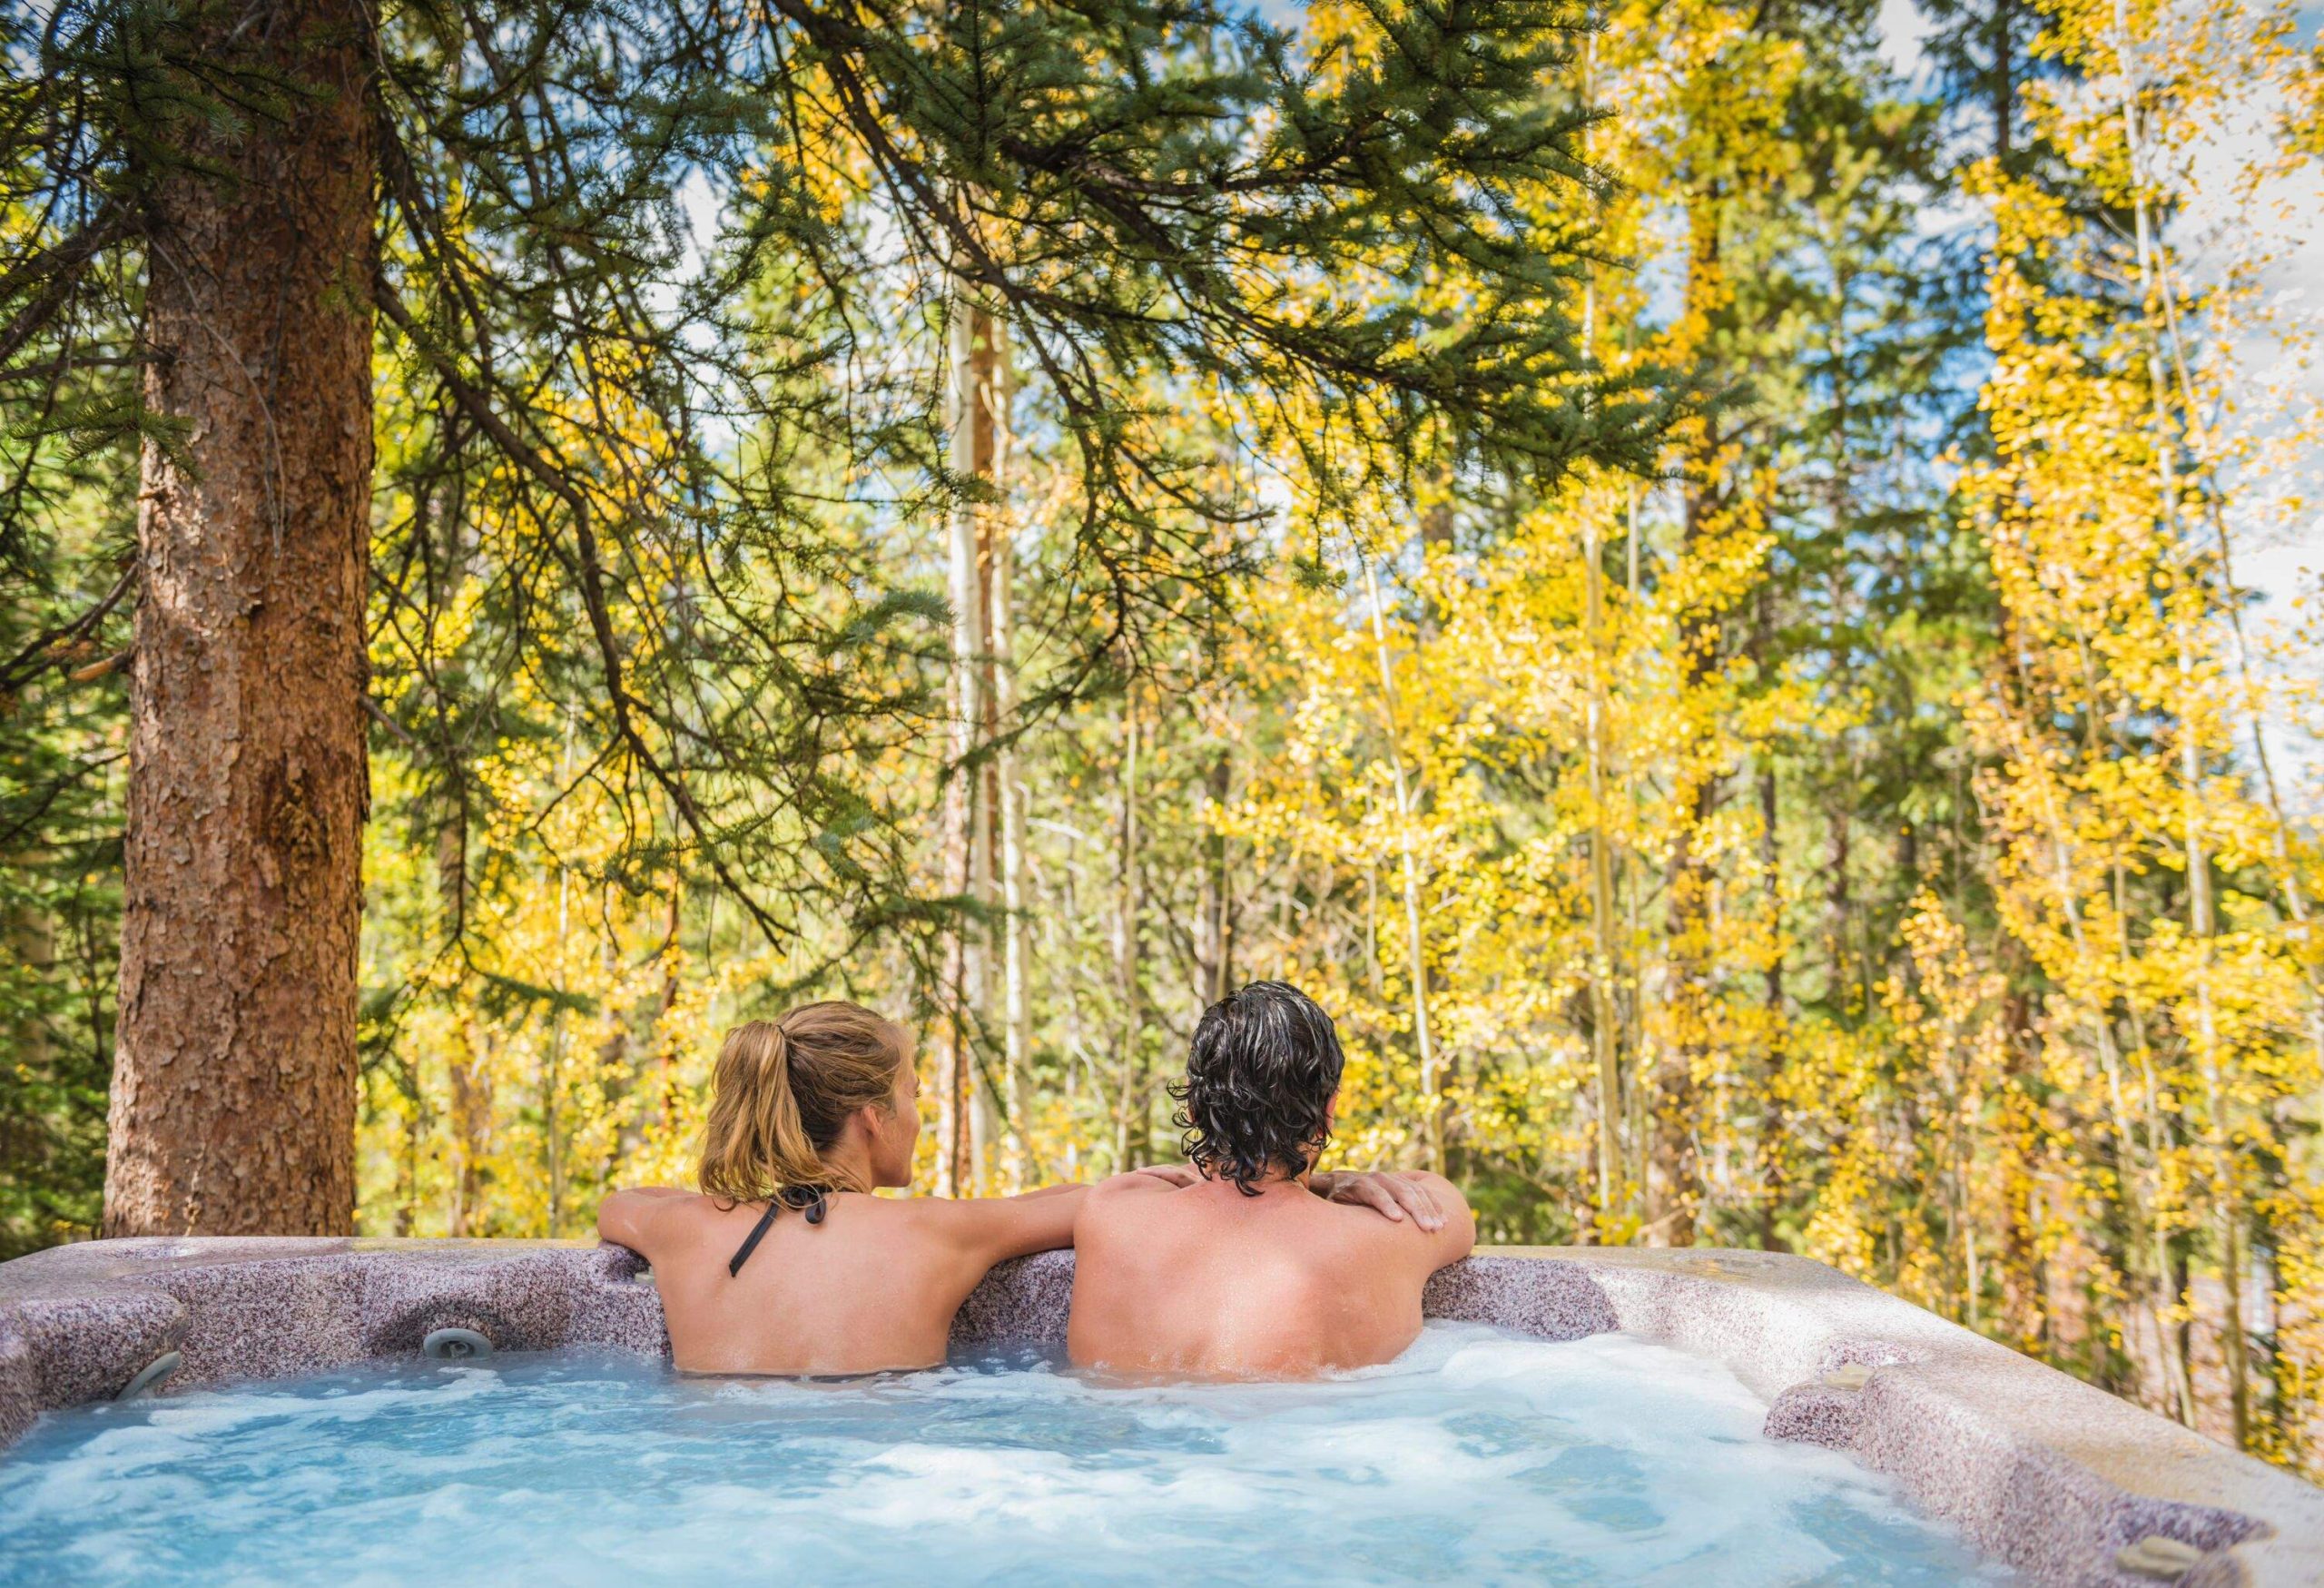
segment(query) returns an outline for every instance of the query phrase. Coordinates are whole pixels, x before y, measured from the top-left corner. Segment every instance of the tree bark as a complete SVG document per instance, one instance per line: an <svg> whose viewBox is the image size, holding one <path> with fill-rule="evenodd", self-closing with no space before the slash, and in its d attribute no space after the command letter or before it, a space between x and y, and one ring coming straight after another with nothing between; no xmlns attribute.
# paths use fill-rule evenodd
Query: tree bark
<svg viewBox="0 0 2324 1588"><path fill-rule="evenodd" d="M285 80L278 114L246 110L238 126L186 117L172 165L156 173L147 203L147 408L175 433L144 448L138 530L144 587L135 626L119 1033L112 1092L104 1234L335 1234L353 1229L360 836L368 802L364 715L366 566L373 449L370 372L374 143L369 74L375 21L365 0L230 0L188 6L183 20L213 65Z"/></svg>

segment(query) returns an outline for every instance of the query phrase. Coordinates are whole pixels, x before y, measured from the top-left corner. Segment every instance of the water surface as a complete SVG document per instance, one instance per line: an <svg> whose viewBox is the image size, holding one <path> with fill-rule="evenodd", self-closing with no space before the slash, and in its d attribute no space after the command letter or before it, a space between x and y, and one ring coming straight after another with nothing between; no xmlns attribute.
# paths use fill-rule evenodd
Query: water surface
<svg viewBox="0 0 2324 1588"><path fill-rule="evenodd" d="M53 1415L0 1463L0 1584L311 1583L803 1584L1394 1583L1664 1584L1699 1588L2008 1582L1944 1528L1914 1514L1892 1484L1834 1453L1761 1438L1762 1405L1718 1365L1624 1336L1541 1343L1480 1326L1435 1323L1397 1364L1321 1384L1122 1389L1039 1362L985 1363L863 1382L689 1380L636 1356L562 1354L374 1369Z"/></svg>

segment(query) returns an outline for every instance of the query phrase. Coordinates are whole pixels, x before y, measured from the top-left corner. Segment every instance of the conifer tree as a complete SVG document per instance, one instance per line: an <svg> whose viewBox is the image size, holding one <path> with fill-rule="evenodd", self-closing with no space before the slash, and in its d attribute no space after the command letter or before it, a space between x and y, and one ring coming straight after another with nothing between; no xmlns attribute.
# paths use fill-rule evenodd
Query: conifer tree
<svg viewBox="0 0 2324 1588"><path fill-rule="evenodd" d="M959 289L989 301L1070 442L1080 488L1066 579L1110 606L1113 646L1137 624L1139 579L1187 557L1191 467L1143 402L1156 380L1233 390L1256 433L1292 410L1332 416L1297 443L1335 498L1392 485L1417 455L1462 453L1546 478L1590 456L1641 464L1668 403L1635 381L1584 398L1570 300L1586 228L1528 221L1579 203L1590 180L1572 145L1587 113L1537 92L1568 63L1579 15L1528 0L1377 7L1320 59L1231 8L990 5L910 14L853 0L782 0L769 8L290 0L85 0L11 25L12 99L0 135L12 232L0 280L0 348L27 376L0 549L25 568L73 459L143 456L137 555L122 597L63 626L71 639L129 613L130 813L107 1228L344 1230L351 1216L359 850L370 731L410 742L443 808L461 808L476 733L508 724L511 678L537 682L585 774L611 787L634 834L617 873L695 869L774 943L820 899L863 931L909 915L909 837L846 771L917 707L911 671L852 666L865 647L911 648L911 606L885 599L785 466L813 450L844 478L908 478L907 514L960 488L941 459L940 359L901 358ZM423 563L466 538L482 581L467 679L409 678L384 702L365 683L367 612L408 633L441 623ZM372 412L380 370L395 370L419 430L399 452L397 514L373 522ZM1425 312L1382 284L1424 278L1461 308ZM695 238L687 196L723 217L714 240ZM37 675L64 655L44 636L18 663ZM751 690L709 687L708 649Z"/></svg>

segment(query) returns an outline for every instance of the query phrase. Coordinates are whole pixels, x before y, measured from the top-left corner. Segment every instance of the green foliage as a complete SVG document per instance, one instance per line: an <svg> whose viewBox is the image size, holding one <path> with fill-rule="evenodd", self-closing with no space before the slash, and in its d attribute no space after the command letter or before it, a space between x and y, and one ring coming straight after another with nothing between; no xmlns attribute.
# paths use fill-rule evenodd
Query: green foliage
<svg viewBox="0 0 2324 1588"><path fill-rule="evenodd" d="M119 505L85 494L74 498L66 529L41 549L69 582L76 573L93 583L15 588L0 596L0 1258L94 1232L100 1210L118 940L126 737L119 682L110 665L125 638L123 620L95 580L120 586L119 558L89 554L119 542L104 532ZM34 656L61 658L47 669L27 665ZM95 668L106 676L74 679Z"/></svg>
<svg viewBox="0 0 2324 1588"><path fill-rule="evenodd" d="M2255 325L2251 271L2196 293L2167 245L2194 121L2263 81L2299 108L2317 95L2265 12L2220 7L2199 44L2161 49L2155 16L2071 0L1939 0L1927 94L1881 65L1864 0L1577 6L1538 0L1334 0L1283 32L1233 6L1123 0L598 6L412 0L379 15L379 271L348 286L378 313L360 1220L375 1232L573 1235L617 1180L684 1181L720 1031L804 995L858 996L914 1021L960 1189L1104 1172L1172 1152L1167 1083L1205 1001L1250 976L1295 978L1335 1010L1352 1058L1334 1150L1348 1164L1443 1163L1497 1240L1697 1238L1807 1252L2294 1465L2324 1371L2324 1203L2312 1142L2318 1010L2314 828L2248 749L2257 715L2309 709L2253 674L2270 653L2226 566L2259 461L2316 439L2226 404ZM116 925L136 452L173 443L138 412L138 196L182 118L260 117L300 83L227 81L184 54L176 5L104 0L6 20L1 172L0 881L0 1252L88 1233L96 1211ZM2137 115L2093 87L2122 66Z"/></svg>

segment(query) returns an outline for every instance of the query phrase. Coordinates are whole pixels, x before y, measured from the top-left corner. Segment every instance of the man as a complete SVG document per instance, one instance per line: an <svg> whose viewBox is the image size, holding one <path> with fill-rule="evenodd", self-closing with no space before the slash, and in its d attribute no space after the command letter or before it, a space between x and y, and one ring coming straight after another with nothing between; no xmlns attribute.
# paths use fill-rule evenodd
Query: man
<svg viewBox="0 0 2324 1588"><path fill-rule="evenodd" d="M1459 1189L1438 1175L1404 1176L1421 1205L1410 1219L1332 1203L1310 1189L1310 1175L1331 1130L1344 1058L1332 1021L1314 1001L1280 981L1246 985L1206 1011L1196 1030L1185 1081L1173 1090L1193 1169L1119 1178L1093 1189L1078 1215L1068 1349L1073 1363L1144 1375L1289 1377L1388 1361L1410 1345L1421 1328L1421 1295L1429 1275L1468 1254L1474 1243L1474 1220Z"/></svg>

